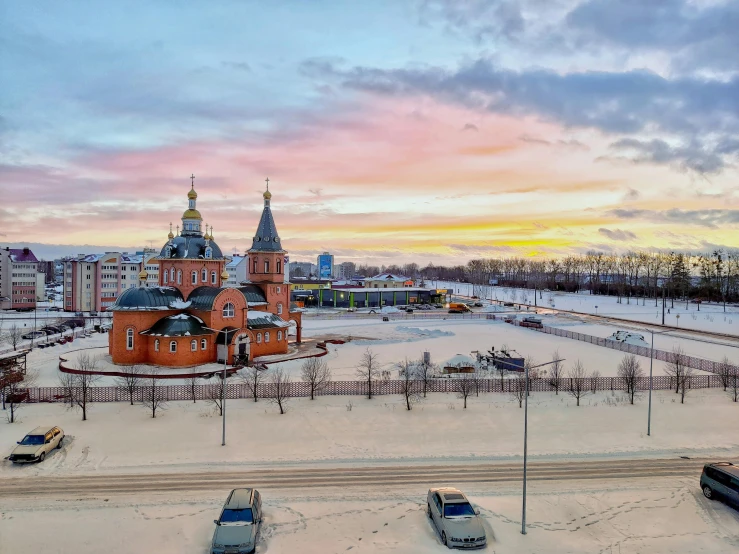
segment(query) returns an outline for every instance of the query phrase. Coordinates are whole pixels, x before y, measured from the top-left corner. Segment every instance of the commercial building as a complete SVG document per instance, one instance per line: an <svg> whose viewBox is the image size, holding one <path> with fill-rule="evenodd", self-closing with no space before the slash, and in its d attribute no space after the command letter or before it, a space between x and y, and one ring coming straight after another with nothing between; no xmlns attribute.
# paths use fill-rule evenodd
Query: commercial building
<svg viewBox="0 0 739 554"><path fill-rule="evenodd" d="M322 253L324 254L319 255L317 259L318 273L317 277L320 279L332 279L334 272L334 256L327 252Z"/></svg>
<svg viewBox="0 0 739 554"><path fill-rule="evenodd" d="M111 307L124 291L138 286L138 275L143 270L147 270L147 282L154 286L159 280L159 266L155 260L156 254L150 250L133 254L114 252L102 254L79 255L75 258L64 259L63 298L63 307L65 311L77 312L104 311Z"/></svg>
<svg viewBox="0 0 739 554"><path fill-rule="evenodd" d="M7 299L0 303L5 309L28 310L35 309L37 300L37 286L38 260L29 248L13 249L7 247L0 250L0 297Z"/></svg>
<svg viewBox="0 0 739 554"><path fill-rule="evenodd" d="M291 295L291 301L296 303L302 307L313 307L318 306L319 296L318 291L322 289L327 290L332 288L332 281L328 280L324 280L301 278L293 278L290 285Z"/></svg>
<svg viewBox="0 0 739 554"><path fill-rule="evenodd" d="M367 288L384 288L413 287L414 283L412 279L406 277L388 273L385 273L364 279L364 286Z"/></svg>
<svg viewBox="0 0 739 554"><path fill-rule="evenodd" d="M356 308L372 308L386 306L447 303L451 299L452 289L432 289L405 287L389 288L344 287L333 287L329 290L318 290L317 305L321 307Z"/></svg>
<svg viewBox="0 0 739 554"><path fill-rule="evenodd" d="M255 357L286 353L288 349L288 331L291 326L296 326L296 339L300 343L302 330L301 312L290 312L290 287L286 275L286 256L272 216L270 204L272 195L268 190L263 194L264 208L246 259L246 284L238 287L227 287L229 275L226 269L227 259L214 239L211 229L201 227L202 217L196 206L197 194L193 185L188 194L188 208L182 215L182 233L175 234L170 230L167 241L154 261L159 267L158 284L149 285L147 271L140 271L138 285L123 292L110 309L113 313L113 326L109 336L109 351L114 363L127 365L143 363L174 367L185 367L214 362L248 363Z"/></svg>

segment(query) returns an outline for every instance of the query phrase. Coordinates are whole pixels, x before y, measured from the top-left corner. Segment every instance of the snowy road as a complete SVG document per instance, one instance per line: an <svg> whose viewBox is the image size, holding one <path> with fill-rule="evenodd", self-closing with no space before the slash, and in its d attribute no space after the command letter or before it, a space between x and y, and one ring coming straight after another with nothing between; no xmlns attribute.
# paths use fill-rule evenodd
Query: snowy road
<svg viewBox="0 0 739 554"><path fill-rule="evenodd" d="M232 471L202 472L192 473L117 475L94 475L46 478L13 478L0 480L0 497L41 495L45 497L54 496L109 494L122 494L140 492L183 492L223 490L241 487L256 487L264 490L305 488L386 486L418 485L420 491L437 484L502 483L520 481L522 477L522 463L478 464L424 466L408 465L382 467ZM654 478L659 477L694 477L697 482L704 462L710 460L673 458L657 460L632 459L588 462L532 463L528 465L528 478L533 481Z"/></svg>

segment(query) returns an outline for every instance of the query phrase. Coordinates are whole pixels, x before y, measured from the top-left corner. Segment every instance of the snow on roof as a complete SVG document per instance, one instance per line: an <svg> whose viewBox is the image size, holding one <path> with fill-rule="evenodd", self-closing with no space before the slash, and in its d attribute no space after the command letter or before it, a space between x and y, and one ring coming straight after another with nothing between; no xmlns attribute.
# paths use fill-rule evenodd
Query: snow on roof
<svg viewBox="0 0 739 554"><path fill-rule="evenodd" d="M27 248L18 249L14 249L10 248L9 251L9 256L13 262L38 262L38 260L31 250Z"/></svg>
<svg viewBox="0 0 739 554"><path fill-rule="evenodd" d="M389 273L382 273L370 278L366 279L371 281L376 280L386 280L399 281L403 281L410 280L406 277Z"/></svg>
<svg viewBox="0 0 739 554"><path fill-rule="evenodd" d="M189 307L190 307L191 303L190 301L186 301L178 299L171 302L170 302L169 306L174 309L185 309Z"/></svg>
<svg viewBox="0 0 739 554"><path fill-rule="evenodd" d="M457 354L451 358L444 363L443 367L476 367L476 362L469 356Z"/></svg>

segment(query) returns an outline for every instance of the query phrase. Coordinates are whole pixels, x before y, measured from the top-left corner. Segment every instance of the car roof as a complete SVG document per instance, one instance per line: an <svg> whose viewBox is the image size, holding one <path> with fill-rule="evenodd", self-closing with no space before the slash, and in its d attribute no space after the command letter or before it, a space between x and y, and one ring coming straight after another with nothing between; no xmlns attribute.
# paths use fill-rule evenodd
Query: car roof
<svg viewBox="0 0 739 554"><path fill-rule="evenodd" d="M38 426L26 435L44 435L55 428L55 426Z"/></svg>
<svg viewBox="0 0 739 554"><path fill-rule="evenodd" d="M233 489L226 502L225 509L242 509L251 507L254 489L250 488Z"/></svg>
<svg viewBox="0 0 739 554"><path fill-rule="evenodd" d="M706 464L712 467L721 470L738 478L739 478L739 466L734 465L730 462L716 462L718 463Z"/></svg>
<svg viewBox="0 0 739 554"><path fill-rule="evenodd" d="M455 503L468 502L468 500L464 494L459 490L455 488L447 487L440 488L432 489L431 488L432 492L437 492L443 497L444 503Z"/></svg>

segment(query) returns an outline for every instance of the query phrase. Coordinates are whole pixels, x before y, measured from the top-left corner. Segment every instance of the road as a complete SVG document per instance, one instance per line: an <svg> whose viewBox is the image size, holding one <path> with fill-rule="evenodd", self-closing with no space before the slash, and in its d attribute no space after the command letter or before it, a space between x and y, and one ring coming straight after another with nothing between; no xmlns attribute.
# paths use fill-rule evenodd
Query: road
<svg viewBox="0 0 739 554"><path fill-rule="evenodd" d="M114 474L53 477L16 477L0 479L0 498L23 496L53 496L108 495L144 492L183 492L228 489L242 487L256 487L262 489L297 489L301 488L395 486L418 485L420 489L442 485L458 485L468 483L503 483L520 481L522 477L522 463L494 464L361 467L232 471L136 474ZM531 481L539 481L652 478L657 477L694 477L697 483L704 463L709 460L676 458L653 460L636 459L580 462L538 462L529 464L527 478Z"/></svg>

